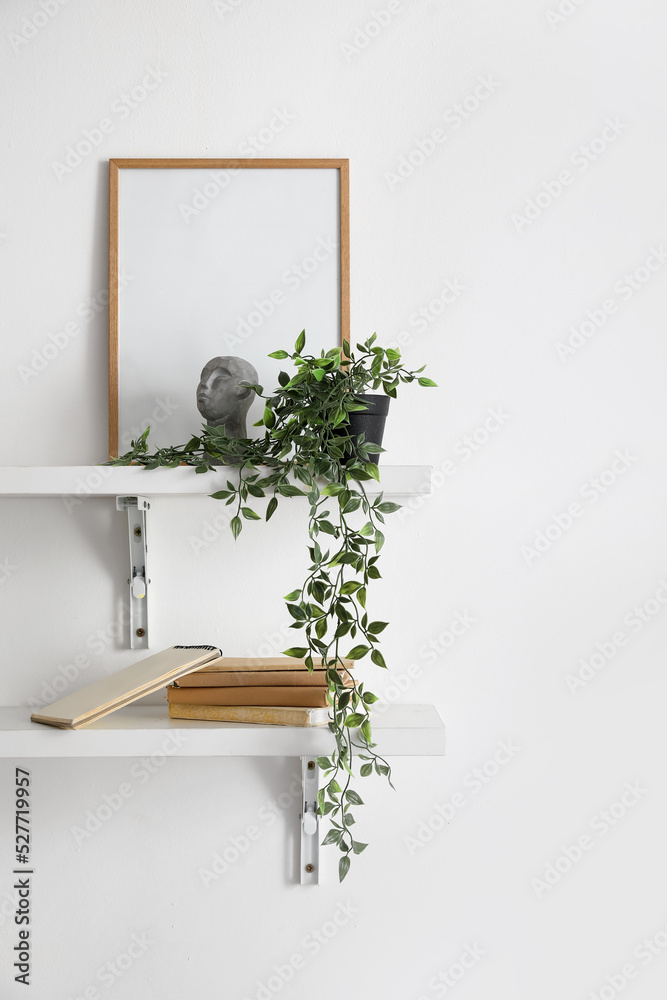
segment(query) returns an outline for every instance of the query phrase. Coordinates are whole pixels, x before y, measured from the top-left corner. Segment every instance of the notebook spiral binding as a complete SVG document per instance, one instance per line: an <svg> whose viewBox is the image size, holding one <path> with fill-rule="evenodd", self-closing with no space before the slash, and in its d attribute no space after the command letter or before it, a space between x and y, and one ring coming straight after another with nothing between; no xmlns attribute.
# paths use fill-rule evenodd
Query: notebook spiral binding
<svg viewBox="0 0 667 1000"><path fill-rule="evenodd" d="M222 650L212 645L176 645L172 648L179 649L201 649L206 650L217 651L220 656L222 656Z"/></svg>

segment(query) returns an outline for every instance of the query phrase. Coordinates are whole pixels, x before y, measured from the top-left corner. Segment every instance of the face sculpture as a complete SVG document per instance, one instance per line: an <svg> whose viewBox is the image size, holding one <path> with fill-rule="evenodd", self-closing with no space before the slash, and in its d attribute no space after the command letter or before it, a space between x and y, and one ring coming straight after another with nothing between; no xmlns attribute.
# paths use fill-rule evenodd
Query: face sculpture
<svg viewBox="0 0 667 1000"><path fill-rule="evenodd" d="M246 425L246 416L254 397L254 391L238 384L243 380L254 384L258 383L258 375L254 367L242 358L226 356L212 358L203 368L197 391L197 408L209 426L219 426L224 425L227 436L233 438L247 438Z"/></svg>

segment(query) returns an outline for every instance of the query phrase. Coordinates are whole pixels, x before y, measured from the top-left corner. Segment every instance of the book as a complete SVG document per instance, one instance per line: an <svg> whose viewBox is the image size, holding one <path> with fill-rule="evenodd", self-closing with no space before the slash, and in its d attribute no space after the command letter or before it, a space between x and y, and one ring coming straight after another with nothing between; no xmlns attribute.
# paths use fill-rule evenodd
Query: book
<svg viewBox="0 0 667 1000"><path fill-rule="evenodd" d="M229 670L211 671L201 670L185 675L174 682L178 688L241 687L257 687L261 686L276 687L327 687L326 670L316 669L312 673L302 670ZM352 686L352 676L346 671L338 670L346 686Z"/></svg>
<svg viewBox="0 0 667 1000"><path fill-rule="evenodd" d="M130 666L72 693L31 715L31 721L66 729L78 729L105 716L145 695L153 693L190 670L220 658L221 652L217 647L208 645L193 646L174 646L142 659Z"/></svg>
<svg viewBox="0 0 667 1000"><path fill-rule="evenodd" d="M311 727L328 725L329 720L329 710L322 708L294 707L190 705L169 703L169 714L171 718L193 720L301 727Z"/></svg>
<svg viewBox="0 0 667 1000"><path fill-rule="evenodd" d="M294 671L308 671L305 659L293 658L284 656L261 658L239 657L221 657L217 661L206 666L197 671L197 673L204 673L228 671L263 671L267 670ZM344 659L342 663L343 668L349 671L354 668L354 660ZM314 669L324 670L321 658L313 658Z"/></svg>
<svg viewBox="0 0 667 1000"><path fill-rule="evenodd" d="M170 704L228 705L259 706L316 707L324 707L328 706L327 695L327 688L307 687L246 687L242 688L236 687L184 688L169 686L167 690L167 697Z"/></svg>

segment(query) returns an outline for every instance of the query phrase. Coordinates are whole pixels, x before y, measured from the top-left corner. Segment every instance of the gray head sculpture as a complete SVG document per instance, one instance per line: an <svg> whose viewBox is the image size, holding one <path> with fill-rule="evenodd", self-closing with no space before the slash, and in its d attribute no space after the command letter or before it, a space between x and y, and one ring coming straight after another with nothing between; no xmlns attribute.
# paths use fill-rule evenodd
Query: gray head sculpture
<svg viewBox="0 0 667 1000"><path fill-rule="evenodd" d="M210 360L203 368L197 390L197 408L209 426L219 426L224 425L227 436L231 438L246 438L246 416L254 397L253 390L245 386L240 386L238 382L245 381L255 384L258 382L258 373L252 364L242 358L230 356L219 356Z"/></svg>

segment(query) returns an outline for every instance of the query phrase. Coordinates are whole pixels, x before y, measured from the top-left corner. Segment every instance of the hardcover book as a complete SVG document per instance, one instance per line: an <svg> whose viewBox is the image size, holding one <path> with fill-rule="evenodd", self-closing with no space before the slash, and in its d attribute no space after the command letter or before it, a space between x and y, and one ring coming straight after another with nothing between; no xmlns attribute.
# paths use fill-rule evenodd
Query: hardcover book
<svg viewBox="0 0 667 1000"><path fill-rule="evenodd" d="M290 707L189 705L169 703L169 714L171 718L195 720L303 727L325 726L329 721L329 710L322 708Z"/></svg>

